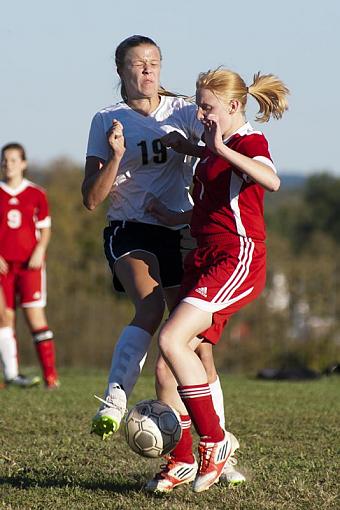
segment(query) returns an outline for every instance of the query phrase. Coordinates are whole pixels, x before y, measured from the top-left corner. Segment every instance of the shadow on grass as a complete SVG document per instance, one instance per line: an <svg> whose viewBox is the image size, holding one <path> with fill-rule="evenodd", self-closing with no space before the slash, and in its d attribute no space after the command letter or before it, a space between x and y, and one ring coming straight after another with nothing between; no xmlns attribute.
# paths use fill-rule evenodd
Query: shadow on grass
<svg viewBox="0 0 340 510"><path fill-rule="evenodd" d="M140 492L143 488L144 482L140 480L122 481L124 480L118 481L107 480L97 481L77 480L73 477L56 477L47 476L43 478L41 473L36 472L35 474L31 469L28 476L24 475L4 476L0 476L0 487L4 485L13 486L11 487L20 489L41 488L43 489L48 488L81 488L94 491L99 490L108 491L119 494L124 494L128 492Z"/></svg>

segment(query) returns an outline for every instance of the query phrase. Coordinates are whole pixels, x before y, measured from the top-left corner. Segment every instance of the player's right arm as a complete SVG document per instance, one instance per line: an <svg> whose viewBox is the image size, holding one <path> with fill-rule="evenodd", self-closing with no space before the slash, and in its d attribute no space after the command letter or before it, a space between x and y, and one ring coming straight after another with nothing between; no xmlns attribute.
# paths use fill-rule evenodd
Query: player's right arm
<svg viewBox="0 0 340 510"><path fill-rule="evenodd" d="M108 160L104 163L103 159L93 156L86 157L85 175L82 187L83 203L89 210L93 210L106 199L110 192L116 177L119 166L125 150L123 131L123 126L119 121L113 120L112 127L108 134L107 139L111 149Z"/></svg>

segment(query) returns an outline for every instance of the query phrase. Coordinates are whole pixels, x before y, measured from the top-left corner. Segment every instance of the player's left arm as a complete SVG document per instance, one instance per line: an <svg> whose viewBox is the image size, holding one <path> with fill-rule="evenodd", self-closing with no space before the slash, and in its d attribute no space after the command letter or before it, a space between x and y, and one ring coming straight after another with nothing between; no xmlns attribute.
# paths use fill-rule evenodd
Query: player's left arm
<svg viewBox="0 0 340 510"><path fill-rule="evenodd" d="M51 228L49 227L39 229L40 234L40 238L35 247L32 253L27 266L31 269L37 269L41 268L44 262L48 245L50 240L51 234Z"/></svg>
<svg viewBox="0 0 340 510"><path fill-rule="evenodd" d="M268 164L240 153L224 145L219 150L217 154L228 161L242 172L248 175L251 180L262 186L265 190L273 192L279 190L280 184L280 180L278 176L271 166Z"/></svg>
<svg viewBox="0 0 340 510"><path fill-rule="evenodd" d="M35 226L38 233L38 239L34 249L31 255L28 263L28 267L32 269L38 269L42 267L44 263L45 258L48 245L50 240L51 234L51 218L49 214L49 206L46 194L42 189L38 195L36 207L36 217Z"/></svg>
<svg viewBox="0 0 340 510"><path fill-rule="evenodd" d="M211 150L237 168L255 182L262 186L266 191L278 191L280 187L280 180L270 159L267 141L263 135L248 135L244 140L241 153L232 149L223 143L221 130L216 115L210 114L203 122L205 130L204 134L206 144Z"/></svg>
<svg viewBox="0 0 340 510"><path fill-rule="evenodd" d="M150 213L163 224L169 226L175 226L183 224L189 224L191 219L192 214L192 210L185 211L179 212L173 211L167 208L156 196L151 198L146 207L146 211Z"/></svg>

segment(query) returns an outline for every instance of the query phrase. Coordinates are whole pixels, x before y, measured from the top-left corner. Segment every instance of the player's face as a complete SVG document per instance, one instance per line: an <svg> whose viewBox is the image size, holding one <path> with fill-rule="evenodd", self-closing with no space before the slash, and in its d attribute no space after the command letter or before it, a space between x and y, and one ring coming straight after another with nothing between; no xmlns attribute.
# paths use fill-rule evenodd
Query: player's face
<svg viewBox="0 0 340 510"><path fill-rule="evenodd" d="M27 166L26 161L22 159L21 152L17 149L6 149L3 155L3 158L1 162L1 166L4 177L6 180L21 177L23 176L23 173Z"/></svg>
<svg viewBox="0 0 340 510"><path fill-rule="evenodd" d="M201 88L196 90L197 119L201 121L204 125L204 121L209 119L209 115L214 115L217 119L219 123L222 134L224 134L229 129L231 121L227 108L215 95L210 89Z"/></svg>
<svg viewBox="0 0 340 510"><path fill-rule="evenodd" d="M160 67L161 63L159 50L156 46L146 44L129 49L126 55L123 68L120 71L120 76L124 83L127 94L129 100L147 98L152 98L158 95L160 79Z"/></svg>

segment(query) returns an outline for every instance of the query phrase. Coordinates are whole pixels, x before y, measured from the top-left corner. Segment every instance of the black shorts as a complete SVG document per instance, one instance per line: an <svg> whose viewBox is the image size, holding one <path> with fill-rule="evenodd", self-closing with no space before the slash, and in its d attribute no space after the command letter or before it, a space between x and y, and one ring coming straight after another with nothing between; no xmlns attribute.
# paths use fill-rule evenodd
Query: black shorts
<svg viewBox="0 0 340 510"><path fill-rule="evenodd" d="M183 261L188 252L196 246L196 242L191 236L189 226L178 230L173 230L169 228L150 224L124 221L111 221L109 226L105 228L103 233L104 239L104 251L113 275L113 284L115 289L119 292L125 291L114 270L115 261L134 251L145 251L155 255L159 264L161 281L163 288L179 286L181 282L183 274Z"/></svg>

